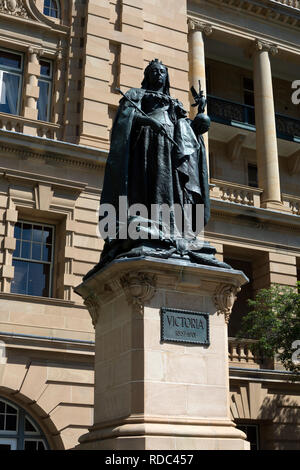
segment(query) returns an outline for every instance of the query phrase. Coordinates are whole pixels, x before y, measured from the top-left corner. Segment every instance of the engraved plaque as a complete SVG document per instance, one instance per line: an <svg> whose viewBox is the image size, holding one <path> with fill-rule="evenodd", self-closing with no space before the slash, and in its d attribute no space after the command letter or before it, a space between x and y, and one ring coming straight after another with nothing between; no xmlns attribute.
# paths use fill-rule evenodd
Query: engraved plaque
<svg viewBox="0 0 300 470"><path fill-rule="evenodd" d="M161 308L161 341L171 342L192 343L194 344L209 345L209 314L207 313L167 308Z"/></svg>

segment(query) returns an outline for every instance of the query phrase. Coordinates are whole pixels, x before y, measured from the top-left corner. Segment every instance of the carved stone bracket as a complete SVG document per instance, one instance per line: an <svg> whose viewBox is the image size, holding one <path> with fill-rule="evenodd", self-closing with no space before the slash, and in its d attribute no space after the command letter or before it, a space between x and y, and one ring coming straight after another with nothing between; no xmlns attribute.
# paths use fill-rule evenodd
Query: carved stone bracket
<svg viewBox="0 0 300 470"><path fill-rule="evenodd" d="M218 315L223 314L225 317L225 322L228 323L229 321L233 306L236 299L236 294L242 289L230 284L222 284L217 287L214 296L214 300Z"/></svg>
<svg viewBox="0 0 300 470"><path fill-rule="evenodd" d="M28 13L23 3L23 0L0 0L0 13L8 14L14 16L16 16L24 18L28 18Z"/></svg>
<svg viewBox="0 0 300 470"><path fill-rule="evenodd" d="M144 303L152 298L155 292L156 280L156 276L148 273L141 272L133 273L131 272L121 277L120 282L124 290L127 301L129 305L133 305L135 310L142 314L143 312Z"/></svg>
<svg viewBox="0 0 300 470"><path fill-rule="evenodd" d="M95 329L98 320L101 309L101 303L99 297L95 294L93 293L88 296L84 301L84 303L88 309L92 319L92 323Z"/></svg>
<svg viewBox="0 0 300 470"><path fill-rule="evenodd" d="M188 18L188 27L189 31L200 31L204 33L204 34L208 36L213 33L212 25L201 21L196 19Z"/></svg>
<svg viewBox="0 0 300 470"><path fill-rule="evenodd" d="M238 161L240 157L244 142L245 142L246 136L241 134L238 134L229 141L226 146L227 157L228 157L230 161Z"/></svg>
<svg viewBox="0 0 300 470"><path fill-rule="evenodd" d="M300 172L300 150L298 150L288 158L288 165L289 173L292 175Z"/></svg>

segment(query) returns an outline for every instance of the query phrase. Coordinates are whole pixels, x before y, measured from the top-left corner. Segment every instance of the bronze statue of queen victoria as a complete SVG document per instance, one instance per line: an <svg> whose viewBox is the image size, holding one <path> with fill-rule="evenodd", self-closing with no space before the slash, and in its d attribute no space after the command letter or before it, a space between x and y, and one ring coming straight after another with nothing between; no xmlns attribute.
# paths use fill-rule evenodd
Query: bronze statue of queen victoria
<svg viewBox="0 0 300 470"><path fill-rule="evenodd" d="M168 69L156 58L146 67L141 87L128 90L121 100L112 130L110 151L107 162L100 205L109 204L115 208L117 233L117 237L104 236L105 244L99 263L87 274L86 278L113 260L123 258L144 256L175 259L179 262L189 262L229 268L225 263L221 263L214 257L215 249L197 238L197 232L191 238L175 231L166 235L162 224L157 231L157 221L151 220L151 208L163 205L180 208L191 207L189 224L192 230L196 229L196 220L197 207L202 207L203 221L203 228L210 216L209 188L206 155L203 134L208 131L211 119L203 112L207 101L201 91L198 96L192 89L198 108L198 113L194 120L190 120L182 104L170 96L170 87ZM121 239L118 235L121 226L119 208L120 197L126 198L128 206L143 205L147 210L148 217L127 215L127 225L133 219L140 224L141 237Z"/></svg>

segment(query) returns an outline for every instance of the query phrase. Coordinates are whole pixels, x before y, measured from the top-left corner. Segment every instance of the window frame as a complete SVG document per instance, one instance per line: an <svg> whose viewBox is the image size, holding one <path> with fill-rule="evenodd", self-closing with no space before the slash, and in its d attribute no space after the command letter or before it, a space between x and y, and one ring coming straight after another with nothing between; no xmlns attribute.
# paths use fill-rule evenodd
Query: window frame
<svg viewBox="0 0 300 470"><path fill-rule="evenodd" d="M24 450L25 442L27 440L35 441L38 442L42 441L46 450L50 450L49 444L44 432L42 430L38 423L34 419L31 415L30 415L21 407L7 399L1 396L0 401L8 405L17 410L17 431L12 431L0 430L0 445L3 441L4 444L12 444L12 440L16 442L16 449L11 448L11 450ZM25 419L27 418L37 430L35 433L31 432L25 432Z"/></svg>
<svg viewBox="0 0 300 470"><path fill-rule="evenodd" d="M36 225L40 225L44 227L48 227L52 229L51 257L51 261L35 260L34 259L12 256L12 262L15 260L27 262L43 264L47 264L50 266L49 271L49 277L48 296L39 296L37 297L49 298L53 298L53 283L55 263L55 246L56 226L47 223L36 221L20 219L15 223L22 223L29 224L33 226ZM21 295L36 296L33 294L23 294L12 292L17 295Z"/></svg>
<svg viewBox="0 0 300 470"><path fill-rule="evenodd" d="M12 54L20 56L21 60L21 65L19 71L15 68L9 66L5 66L0 64L0 71L8 72L12 74L20 77L20 81L18 93L17 104L16 114L10 113L6 113L0 110L0 114L1 113L9 114L15 116L20 116L23 87L24 73L24 54L21 52L10 49L4 48L5 47L0 47L0 54L1 52L2 51L7 52Z"/></svg>
<svg viewBox="0 0 300 470"><path fill-rule="evenodd" d="M45 0L43 0L43 14L49 18L60 20L61 18L61 8L60 1L58 0L50 0L50 6L45 6ZM53 11L57 11L57 16L52 16L51 13L52 9ZM55 2L57 8L53 8L51 5L51 2ZM46 14L45 11L46 7L47 9L48 7L50 14Z"/></svg>

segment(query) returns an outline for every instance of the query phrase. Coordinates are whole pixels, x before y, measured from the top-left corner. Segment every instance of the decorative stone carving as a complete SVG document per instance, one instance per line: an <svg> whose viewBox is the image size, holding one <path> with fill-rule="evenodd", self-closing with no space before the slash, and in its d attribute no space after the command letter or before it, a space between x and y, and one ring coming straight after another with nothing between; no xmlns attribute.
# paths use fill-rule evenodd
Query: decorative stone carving
<svg viewBox="0 0 300 470"><path fill-rule="evenodd" d="M210 24L202 22L199 20L188 18L188 27L189 31L200 31L204 33L205 35L209 36L213 31L212 27Z"/></svg>
<svg viewBox="0 0 300 470"><path fill-rule="evenodd" d="M261 40L256 39L255 42L255 49L258 51L262 51L260 52L266 51L272 55L274 56L278 53L278 49L277 45L268 43Z"/></svg>
<svg viewBox="0 0 300 470"><path fill-rule="evenodd" d="M17 16L25 18L28 18L28 14L26 8L24 7L23 0L0 0L0 13L2 13L9 14L13 16Z"/></svg>
<svg viewBox="0 0 300 470"><path fill-rule="evenodd" d="M127 301L130 304L140 313L142 314L143 312L144 303L152 298L155 292L156 276L148 273L139 272L135 273L131 273L131 272L121 277L120 282L124 290Z"/></svg>
<svg viewBox="0 0 300 470"><path fill-rule="evenodd" d="M95 329L98 320L101 309L101 303L99 297L95 294L90 294L84 301L84 303L88 309L92 319L92 323Z"/></svg>
<svg viewBox="0 0 300 470"><path fill-rule="evenodd" d="M230 161L238 161L240 157L242 148L244 143L246 139L246 136L242 134L238 134L230 140L227 144L226 147L227 157L228 157Z"/></svg>
<svg viewBox="0 0 300 470"><path fill-rule="evenodd" d="M223 314L225 317L225 322L228 323L236 297L237 293L241 290L241 288L228 284L222 284L217 287L214 296L214 300L218 315Z"/></svg>

